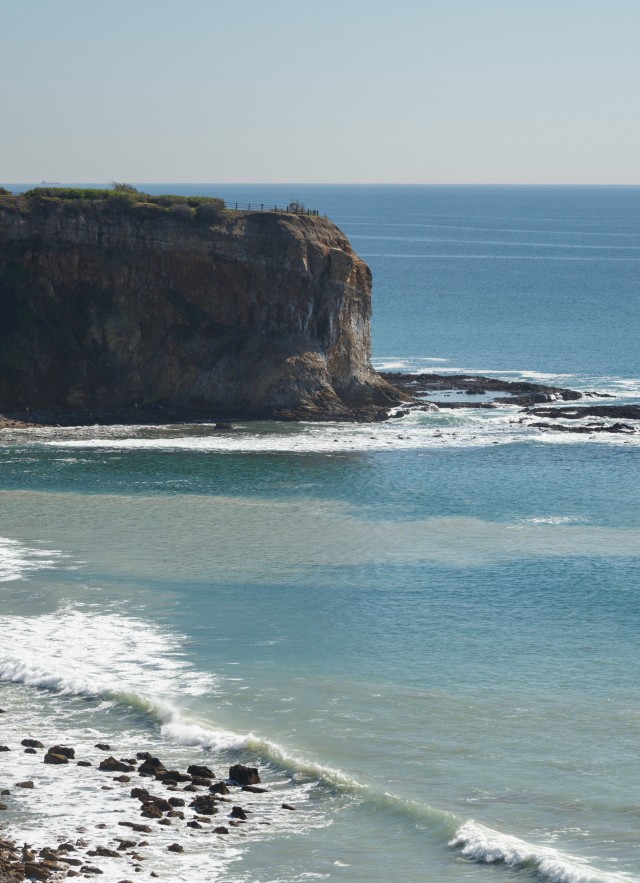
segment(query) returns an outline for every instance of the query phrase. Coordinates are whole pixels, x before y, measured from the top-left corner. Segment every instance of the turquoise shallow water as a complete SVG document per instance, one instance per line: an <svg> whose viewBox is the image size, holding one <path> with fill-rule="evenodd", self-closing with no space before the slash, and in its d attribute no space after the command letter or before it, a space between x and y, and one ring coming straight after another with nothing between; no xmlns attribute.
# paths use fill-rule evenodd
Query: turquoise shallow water
<svg viewBox="0 0 640 883"><path fill-rule="evenodd" d="M152 842L146 869L175 880L301 881L307 879L435 881L488 880L610 881L640 879L638 735L640 523L639 446L633 437L543 435L517 422L517 410L421 414L375 427L246 425L227 438L197 426L5 432L0 439L0 608L2 627L0 701L32 734L65 732L89 751L99 734L126 750L150 745L179 762L203 757L220 768L238 758L259 764L277 801L256 806L263 821L224 843L195 840L179 865L166 865L163 841ZM635 189L425 188L295 188L250 198L301 199L336 218L372 266L376 283L375 362L402 368L492 370L509 377L551 375L570 387L608 391L624 402L640 399L637 353L640 214ZM74 795L62 791L63 811L55 818L14 807L9 823L34 838L77 824ZM89 828L108 815L86 795ZM7 715L0 719L0 743L13 739ZM21 773L28 760L13 752L11 775ZM299 807L295 816L277 811L283 799Z"/></svg>

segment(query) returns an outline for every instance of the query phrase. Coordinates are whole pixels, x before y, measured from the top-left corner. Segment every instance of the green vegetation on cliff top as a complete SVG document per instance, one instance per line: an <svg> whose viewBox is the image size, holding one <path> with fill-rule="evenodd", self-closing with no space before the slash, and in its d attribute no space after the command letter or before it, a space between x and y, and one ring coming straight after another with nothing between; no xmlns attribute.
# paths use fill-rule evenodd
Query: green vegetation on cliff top
<svg viewBox="0 0 640 883"><path fill-rule="evenodd" d="M215 197L174 195L170 194L153 195L139 191L130 185L114 182L111 188L51 187L37 187L25 192L21 195L30 201L43 203L58 201L79 204L90 202L105 202L111 207L125 209L147 209L158 214L168 212L175 216L210 221L220 219L225 211L225 204L223 200Z"/></svg>

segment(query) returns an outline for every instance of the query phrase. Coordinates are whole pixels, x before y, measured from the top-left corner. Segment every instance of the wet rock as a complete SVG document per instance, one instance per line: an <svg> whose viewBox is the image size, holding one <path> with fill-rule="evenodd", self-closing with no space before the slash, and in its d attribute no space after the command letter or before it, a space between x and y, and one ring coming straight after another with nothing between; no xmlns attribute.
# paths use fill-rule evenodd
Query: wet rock
<svg viewBox="0 0 640 883"><path fill-rule="evenodd" d="M70 759L75 759L75 749L66 746L56 745L48 749L48 753L50 753L64 756Z"/></svg>
<svg viewBox="0 0 640 883"><path fill-rule="evenodd" d="M238 806L234 806L230 814L231 818L246 820L247 816L245 811L242 807Z"/></svg>
<svg viewBox="0 0 640 883"><path fill-rule="evenodd" d="M57 848L59 852L72 852L76 851L76 847L72 844L68 842L60 844Z"/></svg>
<svg viewBox="0 0 640 883"><path fill-rule="evenodd" d="M101 771L112 772L131 772L135 768L128 764L123 763L112 756L110 757L100 762L99 768Z"/></svg>
<svg viewBox="0 0 640 883"><path fill-rule="evenodd" d="M0 752L7 752L11 750L8 746L4 745L0 745Z"/></svg>
<svg viewBox="0 0 640 883"><path fill-rule="evenodd" d="M158 822L158 824L166 826L171 826L172 824L171 820L168 818L161 818Z"/></svg>
<svg viewBox="0 0 640 883"><path fill-rule="evenodd" d="M37 754L37 753L36 749L32 748L25 748L24 751L24 753L29 754Z"/></svg>
<svg viewBox="0 0 640 883"><path fill-rule="evenodd" d="M167 814L168 817L172 817L179 818L183 820L184 820L185 816L184 814L185 813L180 810L170 810Z"/></svg>
<svg viewBox="0 0 640 883"><path fill-rule="evenodd" d="M147 789L135 787L130 790L130 795L132 798L136 798L144 802L149 800L151 795Z"/></svg>
<svg viewBox="0 0 640 883"><path fill-rule="evenodd" d="M207 778L192 776L191 779L191 784L195 786L202 787L209 787L211 784L211 779Z"/></svg>
<svg viewBox="0 0 640 883"><path fill-rule="evenodd" d="M187 769L187 773L195 777L206 778L210 779L215 778L215 774L206 766L202 765L191 764Z"/></svg>
<svg viewBox="0 0 640 883"><path fill-rule="evenodd" d="M219 826L213 829L213 833L220 834L225 834L223 835L229 834L229 831L227 827L223 826Z"/></svg>
<svg viewBox="0 0 640 883"><path fill-rule="evenodd" d="M118 825L129 828L137 832L142 833L151 833L152 829L149 825L141 824L123 821L119 821Z"/></svg>
<svg viewBox="0 0 640 883"><path fill-rule="evenodd" d="M161 810L153 803L145 803L142 808L141 815L148 818L161 818L163 814Z"/></svg>
<svg viewBox="0 0 640 883"><path fill-rule="evenodd" d="M97 743L94 747L100 750L105 751L110 751L111 749L110 745L105 743Z"/></svg>
<svg viewBox="0 0 640 883"><path fill-rule="evenodd" d="M86 767L91 767L92 763L89 761L85 760L81 760L77 762L77 766Z"/></svg>
<svg viewBox="0 0 640 883"><path fill-rule="evenodd" d="M103 874L103 871L95 866L85 865L79 869L85 874L91 874L96 875Z"/></svg>
<svg viewBox="0 0 640 883"><path fill-rule="evenodd" d="M41 864L29 861L24 863L24 874L26 878L34 880L41 880L46 881L51 876L52 870Z"/></svg>
<svg viewBox="0 0 640 883"><path fill-rule="evenodd" d="M0 796L9 796L11 792L10 791L9 789L3 789L1 790L0 791Z"/></svg>
<svg viewBox="0 0 640 883"><path fill-rule="evenodd" d="M136 752L136 758L139 760L146 760L151 759L152 755L150 754L151 753L146 751Z"/></svg>
<svg viewBox="0 0 640 883"><path fill-rule="evenodd" d="M226 795L230 793L228 786L223 782L218 782L211 785L209 789L211 793L218 794L222 794Z"/></svg>
<svg viewBox="0 0 640 883"><path fill-rule="evenodd" d="M0 802L0 811L3 811L8 810L8 805Z"/></svg>
<svg viewBox="0 0 640 883"><path fill-rule="evenodd" d="M122 783L128 783L132 780L129 776L125 775L122 775L114 777L113 781L119 782Z"/></svg>
<svg viewBox="0 0 640 883"><path fill-rule="evenodd" d="M50 750L44 757L44 763L48 764L52 764L59 765L68 764L69 760L67 756L59 754L53 753Z"/></svg>
<svg viewBox="0 0 640 883"><path fill-rule="evenodd" d="M245 785L252 785L259 784L261 780L260 779L258 768L251 768L241 764L237 764L230 767L228 776L229 780L240 786Z"/></svg>
<svg viewBox="0 0 640 883"><path fill-rule="evenodd" d="M297 811L296 807L290 805L286 803L281 803L281 808L286 810L293 811Z"/></svg>
<svg viewBox="0 0 640 883"><path fill-rule="evenodd" d="M18 787L26 789L33 789L34 787L34 782L30 780L25 781L16 783L16 787Z"/></svg>
<svg viewBox="0 0 640 883"><path fill-rule="evenodd" d="M191 782L191 776L185 773L182 773L176 770L166 771L168 770L158 770L155 775L156 779L161 780L159 781L171 780L176 783L181 782Z"/></svg>
<svg viewBox="0 0 640 883"><path fill-rule="evenodd" d="M21 741L21 745L31 748L39 748L41 749L45 747L40 741L32 739L27 738L22 740Z"/></svg>
<svg viewBox="0 0 640 883"><path fill-rule="evenodd" d="M200 795L190 804L198 815L211 815L217 813L217 809L215 805L215 798L211 795Z"/></svg>
<svg viewBox="0 0 640 883"><path fill-rule="evenodd" d="M184 849L181 845L177 843L173 843L167 847L168 851L171 851L177 853L183 853Z"/></svg>
<svg viewBox="0 0 640 883"><path fill-rule="evenodd" d="M133 840L121 839L118 838L118 850L125 851L132 848L136 846L136 841Z"/></svg>
<svg viewBox="0 0 640 883"><path fill-rule="evenodd" d="M242 791L247 792L258 794L263 793L267 793L269 789L252 785L243 785L241 789Z"/></svg>
<svg viewBox="0 0 640 883"><path fill-rule="evenodd" d="M121 857L118 852L106 847L98 846L95 850L95 855L103 857L112 857L119 858ZM92 853L90 852L86 854L92 855Z"/></svg>
<svg viewBox="0 0 640 883"><path fill-rule="evenodd" d="M202 825L198 822L196 820L192 820L187 823L188 827L196 829L201 829Z"/></svg>
<svg viewBox="0 0 640 883"><path fill-rule="evenodd" d="M145 758L143 763L138 768L138 773L142 775L149 775L153 776L160 771L165 771L164 764L156 757L148 756L150 757Z"/></svg>
<svg viewBox="0 0 640 883"><path fill-rule="evenodd" d="M181 807L185 806L186 801L182 798L174 797L170 797L168 803L173 807Z"/></svg>

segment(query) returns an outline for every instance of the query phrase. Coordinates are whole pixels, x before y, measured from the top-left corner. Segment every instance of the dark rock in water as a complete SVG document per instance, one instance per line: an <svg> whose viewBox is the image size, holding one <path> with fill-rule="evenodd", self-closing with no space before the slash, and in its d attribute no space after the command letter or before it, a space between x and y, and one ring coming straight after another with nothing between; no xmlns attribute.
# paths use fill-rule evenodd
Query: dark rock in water
<svg viewBox="0 0 640 883"><path fill-rule="evenodd" d="M0 803L0 810L6 810L8 809L8 805L4 803Z"/></svg>
<svg viewBox="0 0 640 883"><path fill-rule="evenodd" d="M241 764L237 764L230 767L228 779L238 785L250 785L259 784L261 780L260 779L258 768L251 768Z"/></svg>
<svg viewBox="0 0 640 883"><path fill-rule="evenodd" d="M99 846L92 850L87 852L88 855L92 857L96 856L107 857L121 858L120 853L107 847Z"/></svg>
<svg viewBox="0 0 640 883"><path fill-rule="evenodd" d="M4 745L0 745L0 752L7 752L11 750L8 746Z"/></svg>
<svg viewBox="0 0 640 883"><path fill-rule="evenodd" d="M139 824L123 821L119 821L118 825L130 828L136 832L145 833L151 833L153 829L149 826L144 824Z"/></svg>
<svg viewBox="0 0 640 883"><path fill-rule="evenodd" d="M152 756L149 752L144 751L140 752L137 752L136 757L139 760L149 760L153 757Z"/></svg>
<svg viewBox="0 0 640 883"><path fill-rule="evenodd" d="M243 785L241 789L243 791L258 794L263 793L267 793L269 789L252 785Z"/></svg>
<svg viewBox="0 0 640 883"><path fill-rule="evenodd" d="M50 750L44 757L44 763L49 764L68 764L69 760L66 755L52 753Z"/></svg>
<svg viewBox="0 0 640 883"><path fill-rule="evenodd" d="M123 775L118 776L114 777L113 781L119 782L122 783L129 783L132 779L128 776L123 774Z"/></svg>
<svg viewBox="0 0 640 883"><path fill-rule="evenodd" d="M32 748L25 748L24 751L24 753L31 754L37 754L37 753L36 749Z"/></svg>
<svg viewBox="0 0 640 883"><path fill-rule="evenodd" d="M282 803L280 808L291 811L296 811L296 807L294 807L286 803Z"/></svg>
<svg viewBox="0 0 640 883"><path fill-rule="evenodd" d="M34 787L34 782L30 780L26 781L16 783L16 787L18 787L26 789L33 789Z"/></svg>
<svg viewBox="0 0 640 883"><path fill-rule="evenodd" d="M148 818L161 818L163 814L161 809L153 803L149 802L144 804L141 811L141 815Z"/></svg>
<svg viewBox="0 0 640 883"><path fill-rule="evenodd" d="M7 712L5 710L0 708L0 714L3 714Z"/></svg>
<svg viewBox="0 0 640 883"><path fill-rule="evenodd" d="M132 798L136 798L144 802L150 800L150 794L148 790L143 788L135 787L130 790L130 795Z"/></svg>
<svg viewBox="0 0 640 883"><path fill-rule="evenodd" d="M197 814L202 815L211 815L218 812L217 808L215 805L215 798L211 795L200 795L195 799L191 805Z"/></svg>
<svg viewBox="0 0 640 883"><path fill-rule="evenodd" d="M102 870L94 866L83 865L80 870L86 875L92 874L97 875L103 874Z"/></svg>
<svg viewBox="0 0 640 883"><path fill-rule="evenodd" d="M113 772L123 772L125 773L134 771L135 768L128 764L123 763L112 756L100 762L99 767L100 771Z"/></svg>
<svg viewBox="0 0 640 883"><path fill-rule="evenodd" d="M100 750L105 751L110 751L111 749L110 745L105 743L97 743L94 747Z"/></svg>
<svg viewBox="0 0 640 883"><path fill-rule="evenodd" d="M213 829L213 833L220 834L229 834L229 831L227 827L223 826L219 826Z"/></svg>
<svg viewBox="0 0 640 883"><path fill-rule="evenodd" d="M77 762L77 766L86 767L91 767L92 763L89 761L85 760L81 760Z"/></svg>
<svg viewBox="0 0 640 883"><path fill-rule="evenodd" d="M175 797L170 797L168 803L173 807L181 807L185 806L186 801L184 799Z"/></svg>
<svg viewBox="0 0 640 883"><path fill-rule="evenodd" d="M165 771L164 764L156 757L147 757L144 761L138 768L138 773L141 775L146 775L155 776L157 772Z"/></svg>
<svg viewBox="0 0 640 883"><path fill-rule="evenodd" d="M201 829L203 827L202 826L199 822L195 820L190 820L192 821L187 822L187 826L191 828L197 829Z"/></svg>
<svg viewBox="0 0 640 883"><path fill-rule="evenodd" d="M177 843L173 843L167 847L168 851L170 851L178 853L183 853L184 849L181 845Z"/></svg>
<svg viewBox="0 0 640 883"><path fill-rule="evenodd" d="M158 770L155 774L156 779L163 781L171 779L174 782L191 782L191 776L187 774L174 770L166 771L168 770Z"/></svg>
<svg viewBox="0 0 640 883"><path fill-rule="evenodd" d="M48 749L48 753L56 754L65 756L70 759L75 759L75 750L69 747L56 745Z"/></svg>
<svg viewBox="0 0 640 883"><path fill-rule="evenodd" d="M226 795L230 793L229 789L225 782L218 782L211 785L209 789L211 793L217 794L221 794Z"/></svg>
<svg viewBox="0 0 640 883"><path fill-rule="evenodd" d="M234 429L233 425L229 423L223 422L218 422L214 424L214 429L218 431L233 431Z"/></svg>
<svg viewBox="0 0 640 883"><path fill-rule="evenodd" d="M0 796L9 796L11 792L10 791L9 789L3 789L1 790L0 791Z"/></svg>
<svg viewBox="0 0 640 883"><path fill-rule="evenodd" d="M191 776L191 782L194 786L203 787L209 787L211 784L211 778L208 778L196 776Z"/></svg>
<svg viewBox="0 0 640 883"><path fill-rule="evenodd" d="M136 846L136 840L131 840L116 838L118 841L118 850L123 851L127 851L125 850L131 849Z"/></svg>
<svg viewBox="0 0 640 883"><path fill-rule="evenodd" d="M21 745L32 748L39 748L41 749L45 747L40 741L28 738L21 740Z"/></svg>
<svg viewBox="0 0 640 883"><path fill-rule="evenodd" d="M581 419L588 416L593 416L605 418L615 418L640 420L640 405L581 405L573 407L560 406L554 407L543 407L529 408L528 412L537 416L558 419Z"/></svg>
<svg viewBox="0 0 640 883"><path fill-rule="evenodd" d="M174 818L179 818L183 820L184 820L185 816L183 811L174 809L168 811L166 815L169 817Z"/></svg>
<svg viewBox="0 0 640 883"><path fill-rule="evenodd" d="M159 819L158 824L166 826L171 826L172 824L171 820L168 818L163 818Z"/></svg>
<svg viewBox="0 0 640 883"><path fill-rule="evenodd" d="M242 807L238 806L234 806L230 814L231 817L237 819L246 820L247 816L245 811Z"/></svg>

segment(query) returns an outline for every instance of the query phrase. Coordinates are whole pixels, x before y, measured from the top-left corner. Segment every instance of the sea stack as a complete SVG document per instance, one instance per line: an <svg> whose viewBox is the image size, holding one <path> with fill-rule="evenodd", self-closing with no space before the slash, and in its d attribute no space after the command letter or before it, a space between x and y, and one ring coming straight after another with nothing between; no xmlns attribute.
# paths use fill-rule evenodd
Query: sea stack
<svg viewBox="0 0 640 883"><path fill-rule="evenodd" d="M27 414L50 411L63 421L83 411L99 422L117 409L182 413L205 420L223 416L322 420L381 419L400 396L370 365L371 272L339 229L327 218L282 212L243 212L156 201L103 192L88 198L35 192L28 196L0 195L0 413Z"/></svg>

